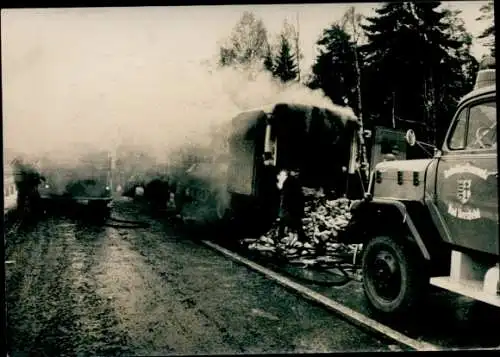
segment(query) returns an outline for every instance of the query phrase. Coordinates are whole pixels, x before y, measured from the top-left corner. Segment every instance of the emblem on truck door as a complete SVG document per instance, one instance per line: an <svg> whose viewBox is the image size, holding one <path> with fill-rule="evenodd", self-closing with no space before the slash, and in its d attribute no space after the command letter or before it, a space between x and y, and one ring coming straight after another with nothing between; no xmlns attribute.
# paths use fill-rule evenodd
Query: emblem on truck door
<svg viewBox="0 0 500 357"><path fill-rule="evenodd" d="M456 203L450 202L447 203L448 207L447 212L451 216L461 220L473 221L481 218L481 210L476 207L469 207L467 206L472 196L472 179L457 178L456 185ZM454 175L471 174L484 180L486 180L490 174L487 170L468 164L454 166L444 171L444 178L446 179Z"/></svg>
<svg viewBox="0 0 500 357"><path fill-rule="evenodd" d="M464 204L468 202L471 196L471 186L472 180L468 179L458 179L457 182L457 198L461 204Z"/></svg>

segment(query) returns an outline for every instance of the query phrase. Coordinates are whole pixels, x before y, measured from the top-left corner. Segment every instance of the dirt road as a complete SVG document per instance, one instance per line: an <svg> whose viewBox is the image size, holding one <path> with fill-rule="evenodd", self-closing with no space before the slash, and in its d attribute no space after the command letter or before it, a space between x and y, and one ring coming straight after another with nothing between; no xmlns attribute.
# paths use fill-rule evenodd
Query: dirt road
<svg viewBox="0 0 500 357"><path fill-rule="evenodd" d="M390 350L393 346L361 331L327 311L308 302L259 275L188 239L170 224L157 222L135 211L131 204L122 202L117 207L116 214L123 218L149 220L150 228L124 229L93 225L70 218L48 217L7 237L6 265L8 341L11 356L21 356L33 353L47 356L140 355L242 353L366 351Z"/></svg>

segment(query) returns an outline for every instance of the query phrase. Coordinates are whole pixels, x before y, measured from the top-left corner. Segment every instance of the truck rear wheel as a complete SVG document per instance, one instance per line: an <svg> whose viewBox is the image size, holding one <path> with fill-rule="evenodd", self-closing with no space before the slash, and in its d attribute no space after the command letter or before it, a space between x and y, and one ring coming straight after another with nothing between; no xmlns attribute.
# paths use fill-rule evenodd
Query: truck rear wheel
<svg viewBox="0 0 500 357"><path fill-rule="evenodd" d="M368 242L365 248L362 265L363 271L363 283L365 295L373 308L380 312L391 314L404 312L417 305L424 293L428 284L427 277L425 273L424 265L419 263L424 261L419 260L419 256L406 245L399 242L389 236L377 236Z"/></svg>

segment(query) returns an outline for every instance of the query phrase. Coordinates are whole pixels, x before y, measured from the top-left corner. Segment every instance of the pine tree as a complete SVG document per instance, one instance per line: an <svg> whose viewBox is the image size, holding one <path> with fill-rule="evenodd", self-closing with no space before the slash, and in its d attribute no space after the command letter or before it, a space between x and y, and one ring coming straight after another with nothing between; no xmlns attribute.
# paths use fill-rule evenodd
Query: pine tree
<svg viewBox="0 0 500 357"><path fill-rule="evenodd" d="M264 68L271 73L274 73L274 67L275 69L273 54L270 46L268 46L266 54L264 60Z"/></svg>
<svg viewBox="0 0 500 357"><path fill-rule="evenodd" d="M370 98L369 103L363 103L375 110L379 110L380 117L391 118L382 123L398 127L405 123L419 123L420 135L425 140L436 143L437 137L448 124L447 120L438 122L438 118L447 118L448 113L443 113L442 101L452 102L458 95L454 89L460 81L464 85L465 77L463 70L465 49L460 50L462 45L461 40L453 36L449 19L450 13L438 10L441 4L438 0L426 2L407 2L389 3L376 10L376 16L367 18L369 24L363 26L368 42L363 49L371 81L379 84L373 89L365 87L370 94L364 96ZM460 31L455 28L455 34Z"/></svg>
<svg viewBox="0 0 500 357"><path fill-rule="evenodd" d="M274 76L280 79L284 83L288 82L297 78L298 72L297 65L292 51L292 47L289 41L286 36L282 34L280 41L280 47L278 55L276 57L274 71Z"/></svg>
<svg viewBox="0 0 500 357"><path fill-rule="evenodd" d="M333 103L340 105L348 105L352 107L357 107L355 58L352 44L350 42L350 37L342 28L339 24L333 24L329 28L324 30L322 35L317 44L320 53L316 59L312 67L312 79L308 85L310 88L315 89L321 88L327 97L331 99Z"/></svg>
<svg viewBox="0 0 500 357"><path fill-rule="evenodd" d="M399 31L404 31L400 23L404 13L402 3L388 3L375 10L376 16L366 18L368 24L362 26L368 42L360 49L363 54L364 62L364 67L363 71L365 80L363 86L363 94L365 110L373 117L377 125L396 127L395 114L395 109L397 86L397 76L394 71L399 61L397 54L397 48L400 47L401 39L395 34Z"/></svg>

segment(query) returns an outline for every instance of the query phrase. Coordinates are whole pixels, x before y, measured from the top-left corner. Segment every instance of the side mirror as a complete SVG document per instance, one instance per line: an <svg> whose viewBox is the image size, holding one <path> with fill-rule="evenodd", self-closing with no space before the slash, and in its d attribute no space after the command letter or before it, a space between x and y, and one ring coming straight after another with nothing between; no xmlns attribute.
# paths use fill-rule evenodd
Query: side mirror
<svg viewBox="0 0 500 357"><path fill-rule="evenodd" d="M406 133L405 138L408 145L413 146L416 144L416 136L413 130L411 129L409 129Z"/></svg>

